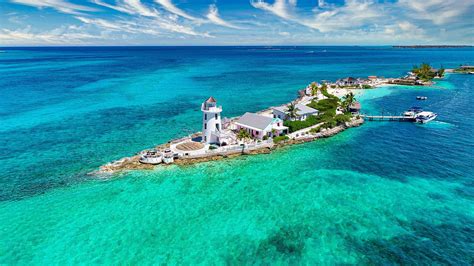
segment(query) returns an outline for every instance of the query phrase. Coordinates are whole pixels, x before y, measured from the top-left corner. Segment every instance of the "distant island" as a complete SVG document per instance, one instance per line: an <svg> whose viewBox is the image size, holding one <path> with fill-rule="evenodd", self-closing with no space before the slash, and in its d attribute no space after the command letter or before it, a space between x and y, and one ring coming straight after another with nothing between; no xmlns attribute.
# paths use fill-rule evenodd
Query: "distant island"
<svg viewBox="0 0 474 266"><path fill-rule="evenodd" d="M395 46L391 46L394 48L413 48L417 49L432 48L467 48L474 47L471 45L397 45Z"/></svg>

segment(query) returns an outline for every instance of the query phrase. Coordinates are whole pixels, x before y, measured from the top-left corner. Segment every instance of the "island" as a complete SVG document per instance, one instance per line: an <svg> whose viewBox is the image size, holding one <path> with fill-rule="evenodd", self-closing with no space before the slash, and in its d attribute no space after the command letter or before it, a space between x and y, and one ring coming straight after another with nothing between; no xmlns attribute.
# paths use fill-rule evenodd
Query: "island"
<svg viewBox="0 0 474 266"><path fill-rule="evenodd" d="M365 78L356 78L350 77L339 79L334 82L326 81L312 82L303 89L298 90L297 98L290 102L279 106L275 106L256 112L247 112L240 117L226 118L221 116L223 109L214 97L210 96L201 105L202 120L201 125L202 131L191 134L182 138L176 139L141 152L136 155L105 164L91 174L113 174L124 170L147 169L154 169L157 164L170 165L187 165L201 162L218 160L242 155L268 153L275 149L285 146L312 141L321 138L326 138L352 127L363 125L365 116L361 114L361 104L356 99L354 92L358 90L372 89L380 86L396 84L419 86L433 85L433 80L444 76L444 69L436 69L427 64L423 64L419 67L415 66L405 77L395 78L387 78L372 76ZM414 116L409 118L414 121Z"/></svg>
<svg viewBox="0 0 474 266"><path fill-rule="evenodd" d="M470 48L474 46L470 45L397 45L395 46L391 46L394 48L405 48L420 49L439 48Z"/></svg>
<svg viewBox="0 0 474 266"><path fill-rule="evenodd" d="M461 65L461 66L457 68L452 70L453 73L470 74L474 74L474 66L472 65Z"/></svg>

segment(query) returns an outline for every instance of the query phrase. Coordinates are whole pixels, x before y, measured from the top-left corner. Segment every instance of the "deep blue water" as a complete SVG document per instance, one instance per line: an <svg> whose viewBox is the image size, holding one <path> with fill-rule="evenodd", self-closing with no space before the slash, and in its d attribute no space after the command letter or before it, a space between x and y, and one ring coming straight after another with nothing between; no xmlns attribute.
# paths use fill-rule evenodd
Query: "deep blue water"
<svg viewBox="0 0 474 266"><path fill-rule="evenodd" d="M436 67L450 68L474 62L474 49L395 49L388 47L57 47L53 48L0 48L0 173L1 224L7 237L0 242L0 262L12 263L145 262L195 263L202 260L222 262L350 263L459 264L472 265L474 258L474 164L473 76L452 74L431 88L389 87L368 91L359 97L366 113L399 113L415 104L439 114L438 120L428 125L388 122L369 122L359 128L351 129L333 138L288 148L270 154L162 171L129 173L105 181L86 174L107 162L200 129L199 103L212 94L224 108L224 115L229 117L287 102L296 96L296 91L312 81L333 80L343 77L401 76L415 64L427 62ZM76 255L68 258L60 247L73 245ZM111 245L118 252L97 260ZM428 101L420 103L414 99L419 95L428 96ZM130 244L129 250L121 250L117 242ZM138 227L147 236L134 237ZM206 257L199 256L209 251L212 247L216 251ZM41 245L50 241L57 243L53 246ZM178 219L185 224L174 224Z"/></svg>

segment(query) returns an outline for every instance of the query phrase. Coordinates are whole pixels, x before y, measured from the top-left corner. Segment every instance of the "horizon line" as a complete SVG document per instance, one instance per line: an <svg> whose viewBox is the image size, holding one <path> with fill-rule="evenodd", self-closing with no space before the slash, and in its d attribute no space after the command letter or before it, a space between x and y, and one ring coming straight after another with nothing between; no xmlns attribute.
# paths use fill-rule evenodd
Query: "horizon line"
<svg viewBox="0 0 474 266"><path fill-rule="evenodd" d="M393 48L399 47L403 48L404 47L415 47L413 48L420 47L434 48L439 47L454 48L458 47L463 48L469 48L474 47L474 45L468 44L382 44L378 45L362 44L315 44L302 44L298 45L282 44L260 44L238 45L214 44L216 45L185 45L181 44L173 45L132 45L134 44L126 45L111 45L107 44L101 45L83 45L74 44L70 45L20 45L0 46L0 48L40 48L57 47L57 48L64 47L395 47Z"/></svg>

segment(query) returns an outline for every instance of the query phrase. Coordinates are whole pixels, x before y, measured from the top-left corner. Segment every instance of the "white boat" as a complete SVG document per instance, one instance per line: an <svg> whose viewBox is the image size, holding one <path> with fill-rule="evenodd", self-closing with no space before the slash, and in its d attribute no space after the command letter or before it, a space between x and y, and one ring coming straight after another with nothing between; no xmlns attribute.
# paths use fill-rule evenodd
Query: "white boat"
<svg viewBox="0 0 474 266"><path fill-rule="evenodd" d="M426 100L429 98L425 96L417 96L416 99L419 100Z"/></svg>
<svg viewBox="0 0 474 266"><path fill-rule="evenodd" d="M151 151L147 151L141 155L139 160L141 163L148 164L160 164L163 160L163 156L161 152L160 151L152 150Z"/></svg>
<svg viewBox="0 0 474 266"><path fill-rule="evenodd" d="M166 164L170 164L174 162L174 154L170 149L166 149L164 152L163 161Z"/></svg>
<svg viewBox="0 0 474 266"><path fill-rule="evenodd" d="M406 117L414 117L419 113L423 112L423 110L419 107L413 107L409 109L410 110L405 111L403 115Z"/></svg>
<svg viewBox="0 0 474 266"><path fill-rule="evenodd" d="M437 117L437 114L433 112L424 111L419 113L415 115L415 121L418 123L423 123L421 124L427 123L433 120Z"/></svg>

